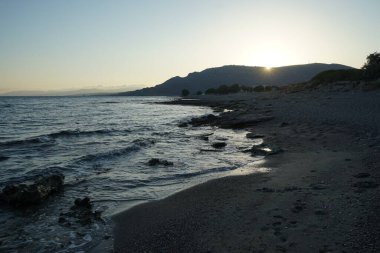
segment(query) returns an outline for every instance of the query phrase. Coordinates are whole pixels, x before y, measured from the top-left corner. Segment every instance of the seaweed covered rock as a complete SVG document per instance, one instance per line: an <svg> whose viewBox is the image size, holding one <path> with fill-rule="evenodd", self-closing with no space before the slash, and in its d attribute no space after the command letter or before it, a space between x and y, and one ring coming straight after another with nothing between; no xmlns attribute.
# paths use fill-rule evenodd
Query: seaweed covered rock
<svg viewBox="0 0 380 253"><path fill-rule="evenodd" d="M2 200L14 206L26 206L31 205L38 204L44 201L49 196L54 193L59 192L63 187L64 179L64 175L60 173L56 173L48 175L39 177L35 180L29 183L13 184L8 185L2 190L1 197Z"/></svg>

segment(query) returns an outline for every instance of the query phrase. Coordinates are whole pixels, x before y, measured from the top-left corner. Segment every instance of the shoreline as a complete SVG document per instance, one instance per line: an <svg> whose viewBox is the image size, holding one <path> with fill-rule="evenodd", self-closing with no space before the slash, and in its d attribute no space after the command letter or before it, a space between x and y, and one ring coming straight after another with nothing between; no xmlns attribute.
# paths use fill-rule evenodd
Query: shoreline
<svg viewBox="0 0 380 253"><path fill-rule="evenodd" d="M286 151L267 158L264 166L275 170L268 173L226 177L212 180L179 192L164 199L139 205L113 216L115 223L114 233L115 237L114 252L333 252L337 251L354 252L376 252L380 247L379 227L380 221L375 212L379 205L379 194L375 191L380 182L380 172L375 169L380 165L380 143L379 133L368 129L378 129L380 108L376 99L377 93L314 93L284 95L279 93L254 96L217 96L212 99L176 101L170 103L210 106L219 111L226 109L231 110L221 114L222 121L240 118L247 118L259 115L273 116L273 120L242 126L254 133L264 135L265 142L274 143ZM352 119L344 115L349 104L353 104L356 112L351 111ZM355 129L356 125L361 125L361 129Z"/></svg>

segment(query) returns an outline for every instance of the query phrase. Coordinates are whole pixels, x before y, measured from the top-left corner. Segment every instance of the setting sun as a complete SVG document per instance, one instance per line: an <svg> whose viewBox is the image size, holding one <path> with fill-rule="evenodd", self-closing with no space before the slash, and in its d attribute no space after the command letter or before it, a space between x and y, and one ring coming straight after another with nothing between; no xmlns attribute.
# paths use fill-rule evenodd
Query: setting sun
<svg viewBox="0 0 380 253"><path fill-rule="evenodd" d="M290 56L286 55L284 50L280 50L276 48L264 48L266 49L262 50L253 57L254 59L253 64L257 66L261 66L266 68L266 70L270 70L271 68L276 67L287 65L287 63L291 61Z"/></svg>

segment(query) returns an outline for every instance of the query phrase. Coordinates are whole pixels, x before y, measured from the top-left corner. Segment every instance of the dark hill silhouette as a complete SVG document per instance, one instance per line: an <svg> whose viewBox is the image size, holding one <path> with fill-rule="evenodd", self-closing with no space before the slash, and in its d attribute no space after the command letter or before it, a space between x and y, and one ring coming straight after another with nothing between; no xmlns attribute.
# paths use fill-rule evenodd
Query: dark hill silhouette
<svg viewBox="0 0 380 253"><path fill-rule="evenodd" d="M312 78L317 74L326 70L351 69L351 67L338 64L331 64L313 63L315 64L296 65L273 68L269 70L264 67L256 67L232 65L206 69L200 72L191 73L182 78L177 76L170 79L161 84L151 87L129 92L118 93L118 95L140 96L173 95L180 95L182 90L185 89L189 90L191 94L193 94L198 91L204 91L210 88L215 88L221 85L229 85L237 83L241 85L251 86L264 85L273 85L280 86L289 84L309 81Z"/></svg>

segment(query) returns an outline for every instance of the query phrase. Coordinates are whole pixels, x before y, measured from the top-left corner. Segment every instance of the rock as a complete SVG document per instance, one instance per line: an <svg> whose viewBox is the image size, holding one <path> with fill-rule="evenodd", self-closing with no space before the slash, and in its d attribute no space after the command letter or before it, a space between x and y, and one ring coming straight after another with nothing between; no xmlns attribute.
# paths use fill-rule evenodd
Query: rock
<svg viewBox="0 0 380 253"><path fill-rule="evenodd" d="M266 137L264 135L251 133L247 133L246 136L246 138L251 139L255 139L262 138Z"/></svg>
<svg viewBox="0 0 380 253"><path fill-rule="evenodd" d="M196 126L208 125L212 125L216 124L216 122L221 118L218 116L216 116L212 114L209 114L207 115L195 118L192 118L190 122L191 125Z"/></svg>
<svg viewBox="0 0 380 253"><path fill-rule="evenodd" d="M157 158L153 158L149 160L148 165L151 166L155 166L160 165L169 166L173 165L173 162L170 162L166 160L161 160Z"/></svg>
<svg viewBox="0 0 380 253"><path fill-rule="evenodd" d="M91 205L89 197L86 197L82 199L79 198L75 199L74 203L75 205L76 206L82 208L90 208L91 210L92 206L92 203Z"/></svg>
<svg viewBox="0 0 380 253"><path fill-rule="evenodd" d="M376 188L380 185L378 183L371 181L362 181L360 182L355 183L352 185L353 187L362 188L368 189L371 188Z"/></svg>
<svg viewBox="0 0 380 253"><path fill-rule="evenodd" d="M315 213L315 215L327 215L327 212L324 210L317 210L313 213Z"/></svg>
<svg viewBox="0 0 380 253"><path fill-rule="evenodd" d="M188 123L186 122L182 122L178 124L178 127L187 127L188 125Z"/></svg>
<svg viewBox="0 0 380 253"><path fill-rule="evenodd" d="M74 204L70 209L70 211L65 213L61 213L58 222L63 225L70 226L71 222L69 221L74 221L79 223L83 225L87 225L92 223L95 220L101 220L101 212L99 211L92 211L92 205L89 197L84 197L83 199L79 198L75 199Z"/></svg>
<svg viewBox="0 0 380 253"><path fill-rule="evenodd" d="M209 139L209 137L207 136L202 136L198 138L202 139L200 140L208 141Z"/></svg>
<svg viewBox="0 0 380 253"><path fill-rule="evenodd" d="M287 126L290 124L287 122L283 122L278 126L283 127Z"/></svg>
<svg viewBox="0 0 380 253"><path fill-rule="evenodd" d="M64 181L64 176L58 172L54 174L40 177L30 184L29 184L7 185L2 191L1 195L3 200L8 203L15 206L25 206L42 203L48 196L61 190L62 190Z"/></svg>
<svg viewBox="0 0 380 253"><path fill-rule="evenodd" d="M224 142L214 142L216 143L212 143L212 147L219 149L225 147L227 144Z"/></svg>
<svg viewBox="0 0 380 253"><path fill-rule="evenodd" d="M358 178L366 178L372 176L368 173L359 173L354 175L353 176L353 177Z"/></svg>
<svg viewBox="0 0 380 253"><path fill-rule="evenodd" d="M207 141L209 140L209 136L213 135L213 133L209 133L207 134L203 134L195 137L202 140Z"/></svg>

